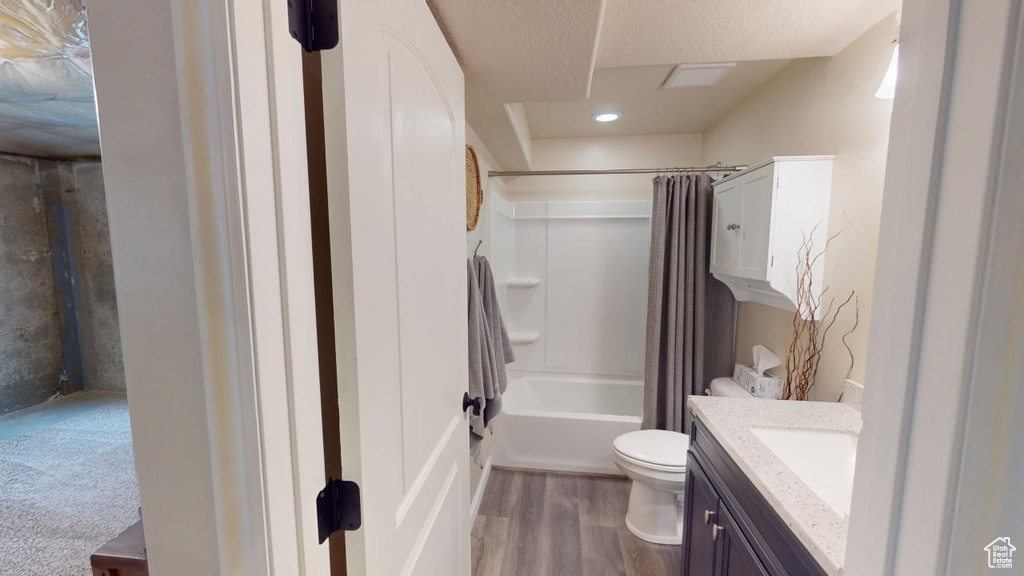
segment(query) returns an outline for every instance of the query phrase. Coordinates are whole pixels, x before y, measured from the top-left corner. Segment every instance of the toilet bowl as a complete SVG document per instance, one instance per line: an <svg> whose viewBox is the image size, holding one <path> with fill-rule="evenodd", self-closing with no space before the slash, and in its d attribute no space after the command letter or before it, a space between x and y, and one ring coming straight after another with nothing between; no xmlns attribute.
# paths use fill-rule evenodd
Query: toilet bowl
<svg viewBox="0 0 1024 576"><path fill-rule="evenodd" d="M613 443L613 456L617 466L632 482L626 521L627 528L638 537L651 543L678 545L682 543L683 502L685 496L686 462L689 439L685 434L659 430L641 430L619 436Z"/></svg>
<svg viewBox="0 0 1024 576"><path fill-rule="evenodd" d="M686 434L660 430L643 430L623 434L613 441L613 455L616 466L632 481L629 504L625 522L628 529L636 536L646 541L658 544L680 545L682 541L683 511L685 496L686 466L689 438ZM736 397L753 397L730 378L718 378L711 383L710 392L712 396Z"/></svg>

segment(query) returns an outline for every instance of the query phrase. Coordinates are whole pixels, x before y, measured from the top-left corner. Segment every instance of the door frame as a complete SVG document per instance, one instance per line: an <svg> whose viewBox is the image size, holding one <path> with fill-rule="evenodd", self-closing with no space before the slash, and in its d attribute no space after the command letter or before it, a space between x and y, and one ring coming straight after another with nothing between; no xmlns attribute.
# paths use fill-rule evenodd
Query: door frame
<svg viewBox="0 0 1024 576"><path fill-rule="evenodd" d="M300 46L288 35L287 2L271 0L253 3L230 0L92 0L88 8L114 264L122 336L141 344L125 346L124 359L140 493L143 506L151 573L172 575L187 566L191 575L329 574L328 548L318 544L315 498L325 481L314 301Z"/></svg>
<svg viewBox="0 0 1024 576"><path fill-rule="evenodd" d="M971 376L974 364L995 360L996 350L977 347L982 296L1000 278L985 276L1002 153L1006 103L1020 8L1019 0L983 2L905 0L902 13L900 67L890 135L863 410L864 425L859 444L845 568L850 575L949 574L949 551L957 520L956 511L965 446L962 430L972 409L970 398L1001 383ZM1024 218L1019 202L1015 217Z"/></svg>

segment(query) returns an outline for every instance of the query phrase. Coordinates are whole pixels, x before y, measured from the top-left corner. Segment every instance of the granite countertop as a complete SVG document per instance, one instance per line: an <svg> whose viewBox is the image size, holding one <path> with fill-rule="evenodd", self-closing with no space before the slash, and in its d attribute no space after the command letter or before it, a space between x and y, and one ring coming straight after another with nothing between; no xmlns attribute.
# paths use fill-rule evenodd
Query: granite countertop
<svg viewBox="0 0 1024 576"><path fill-rule="evenodd" d="M749 430L754 427L841 432L859 434L862 424L860 412L846 404L695 396L689 398L689 407L747 476L823 568L832 576L842 575L849 521L848 516L841 517Z"/></svg>

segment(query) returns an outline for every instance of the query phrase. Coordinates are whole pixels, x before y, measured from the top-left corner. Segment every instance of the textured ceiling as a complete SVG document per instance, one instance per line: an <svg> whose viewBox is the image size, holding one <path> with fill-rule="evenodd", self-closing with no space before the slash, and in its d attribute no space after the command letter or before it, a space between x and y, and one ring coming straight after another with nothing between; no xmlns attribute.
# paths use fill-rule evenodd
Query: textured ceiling
<svg viewBox="0 0 1024 576"><path fill-rule="evenodd" d="M537 139L548 138L597 136L626 136L689 133L701 132L785 66L790 60L762 60L741 63L717 85L711 87L662 90L661 86L672 70L672 65L611 68L597 70L594 74L590 97L584 100L529 103L525 104L532 136ZM607 123L594 122L590 116L602 110L620 111L623 115L618 121Z"/></svg>
<svg viewBox="0 0 1024 576"><path fill-rule="evenodd" d="M574 99L587 97L605 2L601 0L427 0L429 5L451 45L466 75L487 92L501 95L504 102Z"/></svg>
<svg viewBox="0 0 1024 576"><path fill-rule="evenodd" d="M900 6L898 0L427 0L467 75L467 118L505 170L528 168L530 142L514 142L518 137L503 103L524 102L530 126L517 132L537 138L619 134L653 134L696 129L723 112L722 102L735 102L779 67L779 60L833 55ZM735 71L736 77L718 90L656 92L649 82L662 71L650 66L739 61L745 72ZM580 119L583 113L605 105L610 101L626 116L602 129ZM616 67L631 67L624 71L605 70ZM763 60L777 61L751 64Z"/></svg>
<svg viewBox="0 0 1024 576"><path fill-rule="evenodd" d="M585 98L589 92L605 0L426 0L466 75L466 119L504 166L528 167L530 163L530 137L525 112L517 102L552 100L568 100Z"/></svg>
<svg viewBox="0 0 1024 576"><path fill-rule="evenodd" d="M83 0L0 0L0 152L50 157L73 157L99 155L98 129L94 101L90 50L85 20L85 6Z"/></svg>
<svg viewBox="0 0 1024 576"><path fill-rule="evenodd" d="M597 67L604 67L753 60L758 59L787 59L834 55L880 20L900 7L900 0L608 0L598 53Z"/></svg>

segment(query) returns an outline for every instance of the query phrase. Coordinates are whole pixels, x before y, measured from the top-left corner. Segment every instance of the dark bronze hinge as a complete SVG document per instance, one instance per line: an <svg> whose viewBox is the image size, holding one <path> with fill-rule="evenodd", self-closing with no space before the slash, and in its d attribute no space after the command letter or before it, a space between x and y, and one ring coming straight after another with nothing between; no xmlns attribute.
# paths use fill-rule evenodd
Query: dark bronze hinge
<svg viewBox="0 0 1024 576"><path fill-rule="evenodd" d="M360 491L358 486L355 482L331 479L317 497L317 509L319 540L321 544L327 540L329 536L340 530L347 531L357 530L361 525L361 514Z"/></svg>
<svg viewBox="0 0 1024 576"><path fill-rule="evenodd" d="M335 47L339 41L339 28L337 0L287 0L289 15L289 27L292 37L296 39L307 52L327 50Z"/></svg>

